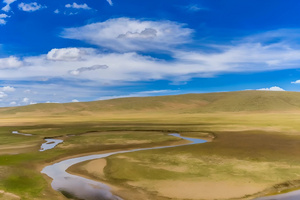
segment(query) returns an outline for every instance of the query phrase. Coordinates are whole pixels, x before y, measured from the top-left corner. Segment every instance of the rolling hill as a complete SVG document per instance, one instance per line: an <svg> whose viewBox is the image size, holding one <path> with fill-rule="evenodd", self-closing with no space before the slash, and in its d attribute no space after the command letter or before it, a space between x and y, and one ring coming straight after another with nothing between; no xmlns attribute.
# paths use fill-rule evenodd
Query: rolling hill
<svg viewBox="0 0 300 200"><path fill-rule="evenodd" d="M227 92L215 93L193 94L175 95L167 96L145 97L135 97L115 99L88 102L66 103L62 104L54 103L47 103L16 107L12 107L0 108L0 115L19 115L31 113L31 114L52 115L79 114L83 115L105 113L109 112L113 113L124 112L164 112L187 113L200 113L223 112L291 112L296 112L300 111L300 92L262 91L239 91L237 92Z"/></svg>

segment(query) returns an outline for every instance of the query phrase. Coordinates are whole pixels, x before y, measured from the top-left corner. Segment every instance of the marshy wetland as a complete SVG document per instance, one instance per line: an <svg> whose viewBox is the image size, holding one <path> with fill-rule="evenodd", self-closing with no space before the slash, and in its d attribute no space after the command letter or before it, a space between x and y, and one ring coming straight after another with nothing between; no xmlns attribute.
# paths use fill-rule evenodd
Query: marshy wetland
<svg viewBox="0 0 300 200"><path fill-rule="evenodd" d="M64 160L84 156L147 148L178 145L172 148L160 148L116 154L106 157L78 163L67 169L68 173L104 183L110 187L112 194L124 199L155 199L159 200L176 199L252 199L266 195L299 188L300 184L300 107L297 103L300 95L295 93L246 91L237 93L221 93L202 95L185 95L169 97L135 98L86 103L34 105L25 107L0 109L1 115L0 140L0 199L68 199L72 194L54 190L51 185L52 179L40 172L46 167ZM180 133L183 137L200 138L210 142L184 146L187 142L183 139L169 135L171 133ZM49 138L64 140L54 148L46 151L39 151L42 144ZM14 131L33 135L29 136L11 133Z"/></svg>

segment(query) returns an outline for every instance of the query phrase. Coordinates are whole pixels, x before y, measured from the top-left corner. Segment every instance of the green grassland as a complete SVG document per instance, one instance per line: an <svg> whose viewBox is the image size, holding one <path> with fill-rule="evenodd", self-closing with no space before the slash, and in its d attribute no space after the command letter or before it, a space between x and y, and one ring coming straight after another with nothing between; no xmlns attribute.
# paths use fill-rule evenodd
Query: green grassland
<svg viewBox="0 0 300 200"><path fill-rule="evenodd" d="M0 199L19 199L9 194L17 195L22 199L67 199L61 194L53 190L50 185L51 180L39 172L43 167L56 161L69 157L98 152L168 145L177 143L181 140L167 134L177 132L186 136L214 139L210 142L203 144L164 149L137 152L108 157L105 169L105 181L123 187L132 194L138 190L142 190L153 199L165 198L150 185L159 184L169 180L189 183L193 181L206 182L204 181L223 182L230 180L239 183L253 183L267 186L261 191L270 192L287 188L300 186L296 180L300 180L300 93L287 92L244 91L240 92L201 94L193 94L173 96L130 98L81 103L57 104L39 104L21 107L7 108L0 108L0 187L5 193L0 193ZM49 151L39 152L43 139L49 137L64 139L64 143ZM12 130L32 134L32 137L12 134ZM280 184L294 180L291 184Z"/></svg>

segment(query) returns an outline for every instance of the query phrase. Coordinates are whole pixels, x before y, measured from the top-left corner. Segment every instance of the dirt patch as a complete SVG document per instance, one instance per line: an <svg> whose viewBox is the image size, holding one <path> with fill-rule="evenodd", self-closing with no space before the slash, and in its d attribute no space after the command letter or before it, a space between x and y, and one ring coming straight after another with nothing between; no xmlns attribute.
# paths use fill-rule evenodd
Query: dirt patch
<svg viewBox="0 0 300 200"><path fill-rule="evenodd" d="M89 162L82 166L80 167L83 169L89 174L93 174L91 175L102 178L104 177L104 171L103 173L104 167L105 167L107 163L106 164L106 159L96 159L98 160L93 160Z"/></svg>
<svg viewBox="0 0 300 200"><path fill-rule="evenodd" d="M22 199L18 196L12 193L9 193L2 190L0 190L0 200L18 200Z"/></svg>
<svg viewBox="0 0 300 200"><path fill-rule="evenodd" d="M147 181L133 182L129 182L130 185L137 187L141 187L149 191L156 192L161 196L167 197L173 199L204 199L208 200L219 199L228 199L239 198L244 196L248 194L253 194L261 191L266 188L266 184L261 184L244 182L224 181L214 182L216 181L177 181L167 180L165 181Z"/></svg>

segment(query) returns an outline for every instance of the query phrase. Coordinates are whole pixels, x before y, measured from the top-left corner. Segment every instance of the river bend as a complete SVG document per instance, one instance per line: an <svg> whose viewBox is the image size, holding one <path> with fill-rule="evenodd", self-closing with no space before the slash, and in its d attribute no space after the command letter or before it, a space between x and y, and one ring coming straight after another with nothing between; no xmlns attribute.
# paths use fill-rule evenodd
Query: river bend
<svg viewBox="0 0 300 200"><path fill-rule="evenodd" d="M183 137L175 133L170 135L184 139L190 141L191 143L179 145L167 146L147 148L143 148L131 150L127 150L115 152L85 156L78 157L61 161L52 165L46 166L41 172L47 175L54 180L50 183L54 189L68 194L76 197L80 199L89 200L121 200L121 198L111 193L110 187L103 183L95 181L85 178L67 173L66 170L71 166L78 163L90 160L102 158L117 154L133 152L145 150L159 149L175 147L187 145L197 144L206 142L206 140L186 137Z"/></svg>

